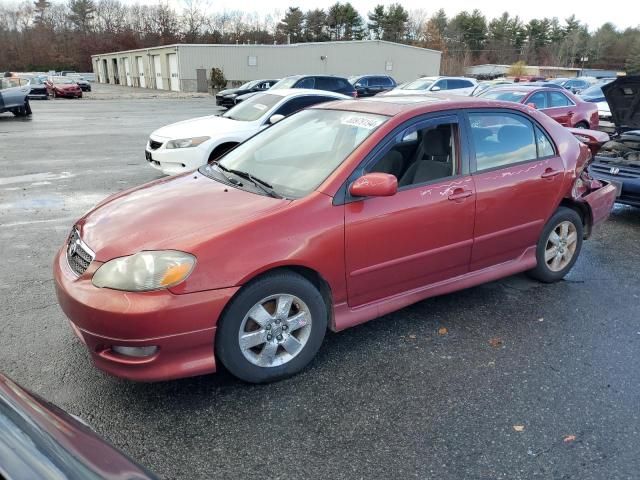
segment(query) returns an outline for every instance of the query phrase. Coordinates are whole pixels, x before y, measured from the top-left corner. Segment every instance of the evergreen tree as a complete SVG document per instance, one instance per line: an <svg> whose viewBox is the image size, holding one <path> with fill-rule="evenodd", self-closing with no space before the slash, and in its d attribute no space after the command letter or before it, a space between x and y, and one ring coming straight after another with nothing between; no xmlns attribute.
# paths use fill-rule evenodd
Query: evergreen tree
<svg viewBox="0 0 640 480"><path fill-rule="evenodd" d="M91 23L93 20L96 7L93 0L70 0L68 7L69 7L69 19L73 24L77 30L86 33L90 28Z"/></svg>

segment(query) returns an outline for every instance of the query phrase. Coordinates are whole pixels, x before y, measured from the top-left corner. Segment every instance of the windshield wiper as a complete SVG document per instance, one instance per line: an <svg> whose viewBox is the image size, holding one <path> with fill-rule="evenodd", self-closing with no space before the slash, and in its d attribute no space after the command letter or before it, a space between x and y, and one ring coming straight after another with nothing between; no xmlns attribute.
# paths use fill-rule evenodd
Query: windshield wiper
<svg viewBox="0 0 640 480"><path fill-rule="evenodd" d="M284 197L276 193L272 185L265 181L260 179L249 173L244 171L234 169L230 169L222 165L218 162L213 162L222 170L234 174L242 178L246 179L250 181L256 186L270 196L276 198L284 198Z"/></svg>

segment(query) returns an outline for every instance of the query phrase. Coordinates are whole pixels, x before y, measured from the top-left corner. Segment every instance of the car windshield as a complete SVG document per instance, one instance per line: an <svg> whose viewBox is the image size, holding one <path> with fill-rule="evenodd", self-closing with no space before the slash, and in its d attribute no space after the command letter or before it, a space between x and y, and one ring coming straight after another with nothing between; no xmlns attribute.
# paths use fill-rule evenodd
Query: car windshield
<svg viewBox="0 0 640 480"><path fill-rule="evenodd" d="M601 86L592 86L582 91L580 97L584 99L587 99L604 97L604 94L602 90Z"/></svg>
<svg viewBox="0 0 640 480"><path fill-rule="evenodd" d="M408 83L402 87L402 89L407 90L424 90L428 88L433 84L432 80L423 79L419 79Z"/></svg>
<svg viewBox="0 0 640 480"><path fill-rule="evenodd" d="M250 88L251 86L254 82L247 82L237 87L237 89L242 90Z"/></svg>
<svg viewBox="0 0 640 480"><path fill-rule="evenodd" d="M494 89L488 91L482 92L479 97L495 100L507 101L514 102L519 102L526 96L528 92Z"/></svg>
<svg viewBox="0 0 640 480"><path fill-rule="evenodd" d="M54 77L53 76L52 81L54 84L71 84L75 83L71 78L63 77Z"/></svg>
<svg viewBox="0 0 640 480"><path fill-rule="evenodd" d="M239 121L253 121L257 120L263 116L284 97L278 95L274 95L265 93L265 94L256 95L237 105L230 109L222 115L223 117Z"/></svg>
<svg viewBox="0 0 640 480"><path fill-rule="evenodd" d="M271 89L274 90L279 89L292 88L299 79L299 77L287 77L289 78L284 78L276 83Z"/></svg>
<svg viewBox="0 0 640 480"><path fill-rule="evenodd" d="M386 121L388 117L379 115L347 111L316 109L308 109L286 118L241 144L222 158L220 165L225 169L245 172L271 185L278 195L288 198L299 198L308 194L316 188L345 160L347 156L381 125ZM220 168L214 165L203 166L199 171L208 176L214 176L214 170Z"/></svg>

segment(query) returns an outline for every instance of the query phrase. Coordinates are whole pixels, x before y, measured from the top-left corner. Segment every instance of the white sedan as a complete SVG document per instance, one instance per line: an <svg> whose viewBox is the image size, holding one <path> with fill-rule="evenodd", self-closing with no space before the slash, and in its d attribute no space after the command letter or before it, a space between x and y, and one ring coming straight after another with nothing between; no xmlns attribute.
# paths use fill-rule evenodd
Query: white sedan
<svg viewBox="0 0 640 480"><path fill-rule="evenodd" d="M309 106L324 102L352 98L334 92L306 89L280 89L259 94L235 106L220 116L214 115L187 120L162 127L151 134L145 150L145 156L150 165L168 175L173 175L193 170L222 155L232 148L270 125L289 115Z"/></svg>

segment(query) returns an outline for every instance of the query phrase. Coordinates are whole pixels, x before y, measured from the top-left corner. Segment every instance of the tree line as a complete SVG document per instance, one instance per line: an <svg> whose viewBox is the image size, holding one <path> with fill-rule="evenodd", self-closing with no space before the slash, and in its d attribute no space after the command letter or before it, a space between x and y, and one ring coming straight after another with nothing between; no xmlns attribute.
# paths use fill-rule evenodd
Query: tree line
<svg viewBox="0 0 640 480"><path fill-rule="evenodd" d="M154 5L125 4L118 0L70 0L66 3L37 0L16 4L0 4L0 70L90 70L92 54L178 43L241 43L274 44L344 40L379 39L403 43L443 51L442 74L461 74L467 65L486 63L510 64L519 61L532 65L577 66L626 70L640 73L640 28L618 29L608 22L591 32L573 16L562 20L555 18L533 19L527 22L506 12L499 17L489 19L478 10L461 12L449 17L442 8L429 14L426 10L407 10L399 3L386 6L378 5L363 15L349 2L337 2L326 9L317 8L304 11L297 7L262 15L243 11L207 12L200 0L186 0L179 12L165 3Z"/></svg>

